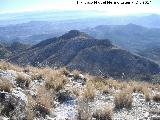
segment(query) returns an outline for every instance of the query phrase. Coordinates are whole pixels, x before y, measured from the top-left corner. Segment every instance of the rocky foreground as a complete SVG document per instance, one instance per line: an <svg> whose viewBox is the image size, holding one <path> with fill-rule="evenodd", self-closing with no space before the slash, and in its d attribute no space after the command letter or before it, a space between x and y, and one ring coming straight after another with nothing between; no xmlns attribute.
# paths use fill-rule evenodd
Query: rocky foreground
<svg viewBox="0 0 160 120"><path fill-rule="evenodd" d="M4 62L0 62L0 113L1 119L8 120L12 119L13 120L160 120L160 85L143 82L126 81L114 80L110 78L95 77L87 74L83 75L76 71L69 72L64 68L58 70L54 70L49 68L38 68L30 67L22 68L12 64Z"/></svg>

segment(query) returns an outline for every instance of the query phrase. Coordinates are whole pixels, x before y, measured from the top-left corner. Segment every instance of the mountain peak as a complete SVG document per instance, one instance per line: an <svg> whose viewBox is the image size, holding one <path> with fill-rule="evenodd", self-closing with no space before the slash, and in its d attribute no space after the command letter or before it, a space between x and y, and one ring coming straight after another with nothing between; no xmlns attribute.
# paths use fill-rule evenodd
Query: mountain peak
<svg viewBox="0 0 160 120"><path fill-rule="evenodd" d="M66 39L70 39L76 37L81 37L90 38L92 37L83 32L81 32L78 30L72 30L67 33L61 36L61 38Z"/></svg>

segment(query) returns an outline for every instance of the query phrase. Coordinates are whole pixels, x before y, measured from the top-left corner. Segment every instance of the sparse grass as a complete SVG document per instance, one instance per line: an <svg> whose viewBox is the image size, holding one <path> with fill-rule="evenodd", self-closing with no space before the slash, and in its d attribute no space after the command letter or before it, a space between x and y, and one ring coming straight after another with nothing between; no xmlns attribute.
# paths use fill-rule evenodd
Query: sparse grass
<svg viewBox="0 0 160 120"><path fill-rule="evenodd" d="M19 72L23 71L23 68L18 66L19 65L15 65L5 61L0 61L0 69L5 70L13 70Z"/></svg>
<svg viewBox="0 0 160 120"><path fill-rule="evenodd" d="M48 113L49 115L51 111L52 106L53 108L52 98L48 91L43 87L42 86L40 87L39 88L37 93L36 104L34 107L34 110L39 112L38 113L38 114L35 115L39 117L41 116L45 118L45 117Z"/></svg>
<svg viewBox="0 0 160 120"><path fill-rule="evenodd" d="M132 88L133 90L131 91L135 92L139 92L144 94L146 102L150 101L151 97L150 99L149 91L149 87L152 87L150 85L146 83L134 82L133 86L132 84Z"/></svg>
<svg viewBox="0 0 160 120"><path fill-rule="evenodd" d="M115 95L114 104L115 102L115 109L120 109L125 108L130 109L132 106L132 97L131 93L125 91L121 91L121 92Z"/></svg>
<svg viewBox="0 0 160 120"><path fill-rule="evenodd" d="M0 78L0 91L9 92L11 92L12 85L11 85L10 81L4 78Z"/></svg>
<svg viewBox="0 0 160 120"><path fill-rule="evenodd" d="M146 92L144 95L145 95L145 101L147 102L151 100L151 98L149 94L149 93Z"/></svg>
<svg viewBox="0 0 160 120"><path fill-rule="evenodd" d="M46 82L46 88L48 89L52 89L56 91L58 91L62 89L66 82L66 77L62 74L57 71L56 71L52 72L52 73L47 75Z"/></svg>
<svg viewBox="0 0 160 120"><path fill-rule="evenodd" d="M94 112L92 116L95 118L97 119L95 120L112 120L112 118L113 112L111 107L107 106L107 107L102 109L96 110L95 114Z"/></svg>
<svg viewBox="0 0 160 120"><path fill-rule="evenodd" d="M157 95L153 96L153 101L158 102L160 102L160 94L155 94Z"/></svg>
<svg viewBox="0 0 160 120"><path fill-rule="evenodd" d="M27 117L26 115L27 119L28 120L33 120L35 116L34 109L35 104L36 106L36 101L33 99L31 95L27 95L28 101L28 103L25 109L26 113Z"/></svg>
<svg viewBox="0 0 160 120"><path fill-rule="evenodd" d="M59 69L60 72L66 76L69 75L70 71L69 73L69 69L68 71L66 67L63 67Z"/></svg>
<svg viewBox="0 0 160 120"><path fill-rule="evenodd" d="M87 101L79 100L78 102L78 106L77 111L78 109L78 115L77 119L80 120L91 120L91 116L92 118L91 113L91 112L89 108L88 103Z"/></svg>
<svg viewBox="0 0 160 120"><path fill-rule="evenodd" d="M92 82L89 82L87 83L82 95L84 100L85 99L88 101L93 101L96 94L96 90Z"/></svg>
<svg viewBox="0 0 160 120"><path fill-rule="evenodd" d="M98 81L94 83L96 89L101 91L102 93L107 94L109 93L109 86L104 84L104 83L99 81L98 83Z"/></svg>
<svg viewBox="0 0 160 120"><path fill-rule="evenodd" d="M27 76L20 74L16 74L18 75L16 79L15 79L18 86L19 87L24 88L28 88L31 81L31 79Z"/></svg>
<svg viewBox="0 0 160 120"><path fill-rule="evenodd" d="M72 73L75 79L78 79L79 77L80 71L76 70L72 71Z"/></svg>
<svg viewBox="0 0 160 120"><path fill-rule="evenodd" d="M133 92L143 92L143 86L139 85L135 85L133 88Z"/></svg>

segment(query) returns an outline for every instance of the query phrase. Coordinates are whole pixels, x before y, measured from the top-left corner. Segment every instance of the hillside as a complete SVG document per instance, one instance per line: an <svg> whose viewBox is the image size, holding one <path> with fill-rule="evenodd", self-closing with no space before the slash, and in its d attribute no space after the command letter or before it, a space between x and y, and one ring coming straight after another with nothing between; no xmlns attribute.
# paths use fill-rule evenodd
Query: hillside
<svg viewBox="0 0 160 120"><path fill-rule="evenodd" d="M137 53L140 54L140 55L150 59L153 60L159 64L160 64L160 46L158 44L156 45L149 44L151 45L142 50Z"/></svg>
<svg viewBox="0 0 160 120"><path fill-rule="evenodd" d="M1 44L0 45L0 59L3 59L9 57L11 54L12 53L8 50L7 50L5 45Z"/></svg>
<svg viewBox="0 0 160 120"><path fill-rule="evenodd" d="M107 39L103 40L96 39L84 33L80 32L76 30L73 30L59 37L43 41L27 50L17 55L12 57L9 61L21 65L27 65L29 64L35 66L39 66L48 65L52 67L61 67L65 66L70 69L73 70L73 69L77 69L84 72L88 72L92 74L105 76L109 76L117 78L130 78L137 77L145 75L150 75L158 73L160 69L158 65L142 57L133 54L114 45L108 40Z"/></svg>
<svg viewBox="0 0 160 120"><path fill-rule="evenodd" d="M23 51L30 47L30 45L23 44L19 42L7 43L0 42L0 59L5 59L10 58L8 57L15 55L13 54L18 54L18 53Z"/></svg>
<svg viewBox="0 0 160 120"><path fill-rule="evenodd" d="M104 25L98 26L94 28L90 28L83 30L83 31L96 38L100 39L104 39L108 38L108 39L112 40L112 42L132 52L138 52L139 50L143 50L147 46L151 44L155 44L160 46L160 39L159 41L160 35L160 29L158 28L150 28L144 27L134 24L129 24L125 25Z"/></svg>
<svg viewBox="0 0 160 120"><path fill-rule="evenodd" d="M29 66L21 68L21 67L2 61L0 63L0 119L5 120L71 120L124 120L143 120L147 119L152 120L159 120L160 116L159 112L160 106L159 104L160 100L160 84L153 84L145 82L125 81L121 81L110 78L104 78L88 75L90 74L82 74L78 71L74 71L70 72L65 68L57 69L52 69L48 67L40 68L33 67ZM156 80L159 81L159 78Z"/></svg>

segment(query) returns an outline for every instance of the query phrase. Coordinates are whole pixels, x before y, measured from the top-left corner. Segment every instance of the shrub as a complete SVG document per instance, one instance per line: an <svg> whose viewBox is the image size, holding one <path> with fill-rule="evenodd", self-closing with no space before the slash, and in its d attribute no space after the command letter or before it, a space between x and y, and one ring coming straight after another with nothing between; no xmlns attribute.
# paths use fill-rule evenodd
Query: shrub
<svg viewBox="0 0 160 120"><path fill-rule="evenodd" d="M54 70L49 68L45 68L44 70L43 68L43 73L42 73L44 76L45 81L46 79L46 88L48 89L52 89L56 91L58 91L62 89L66 82L66 77L62 72L58 70Z"/></svg>
<svg viewBox="0 0 160 120"><path fill-rule="evenodd" d="M79 79L79 74L81 73L77 70L73 70L75 71L72 71L72 73L75 79Z"/></svg>
<svg viewBox="0 0 160 120"><path fill-rule="evenodd" d="M93 101L96 94L96 91L94 85L90 82L88 82L84 91L82 95L84 97L82 98L90 101Z"/></svg>
<svg viewBox="0 0 160 120"><path fill-rule="evenodd" d="M78 111L78 114L77 119L80 120L91 120L91 116L92 118L91 114L88 104L88 102L87 101L79 100L78 103L78 109L77 107Z"/></svg>
<svg viewBox="0 0 160 120"><path fill-rule="evenodd" d="M36 116L39 117L44 117L44 119L46 115L50 114L51 111L50 111L52 107L52 98L48 91L43 87L39 87L37 94L36 103L35 107L34 105L34 110L37 111Z"/></svg>
<svg viewBox="0 0 160 120"><path fill-rule="evenodd" d="M0 91L9 92L11 91L12 86L10 82L8 82L10 81L4 78L0 78Z"/></svg>
<svg viewBox="0 0 160 120"><path fill-rule="evenodd" d="M149 97L149 93L145 93L144 96L145 94L145 101L147 102L151 100L150 95Z"/></svg>
<svg viewBox="0 0 160 120"><path fill-rule="evenodd" d="M15 79L18 86L19 87L24 88L28 88L31 81L31 79L27 76L23 76L25 75L18 74L17 78Z"/></svg>
<svg viewBox="0 0 160 120"><path fill-rule="evenodd" d="M157 95L153 96L153 100L156 102L160 102L160 94L155 94Z"/></svg>
<svg viewBox="0 0 160 120"><path fill-rule="evenodd" d="M131 93L125 92L126 91L122 91L116 95L115 96L114 102L115 104L115 108L118 109L127 108L128 109L132 107L132 97Z"/></svg>
<svg viewBox="0 0 160 120"><path fill-rule="evenodd" d="M61 67L59 71L63 73L61 74L65 74L63 75L67 76L69 75L69 72L66 67L63 67L62 69Z"/></svg>
<svg viewBox="0 0 160 120"><path fill-rule="evenodd" d="M93 117L97 119L95 120L112 120L113 111L112 111L111 107L107 107L104 109L97 110L95 111L97 112L93 113Z"/></svg>
<svg viewBox="0 0 160 120"><path fill-rule="evenodd" d="M18 66L5 61L0 61L0 69L5 70L13 70L19 72L23 71L23 68L22 68Z"/></svg>

